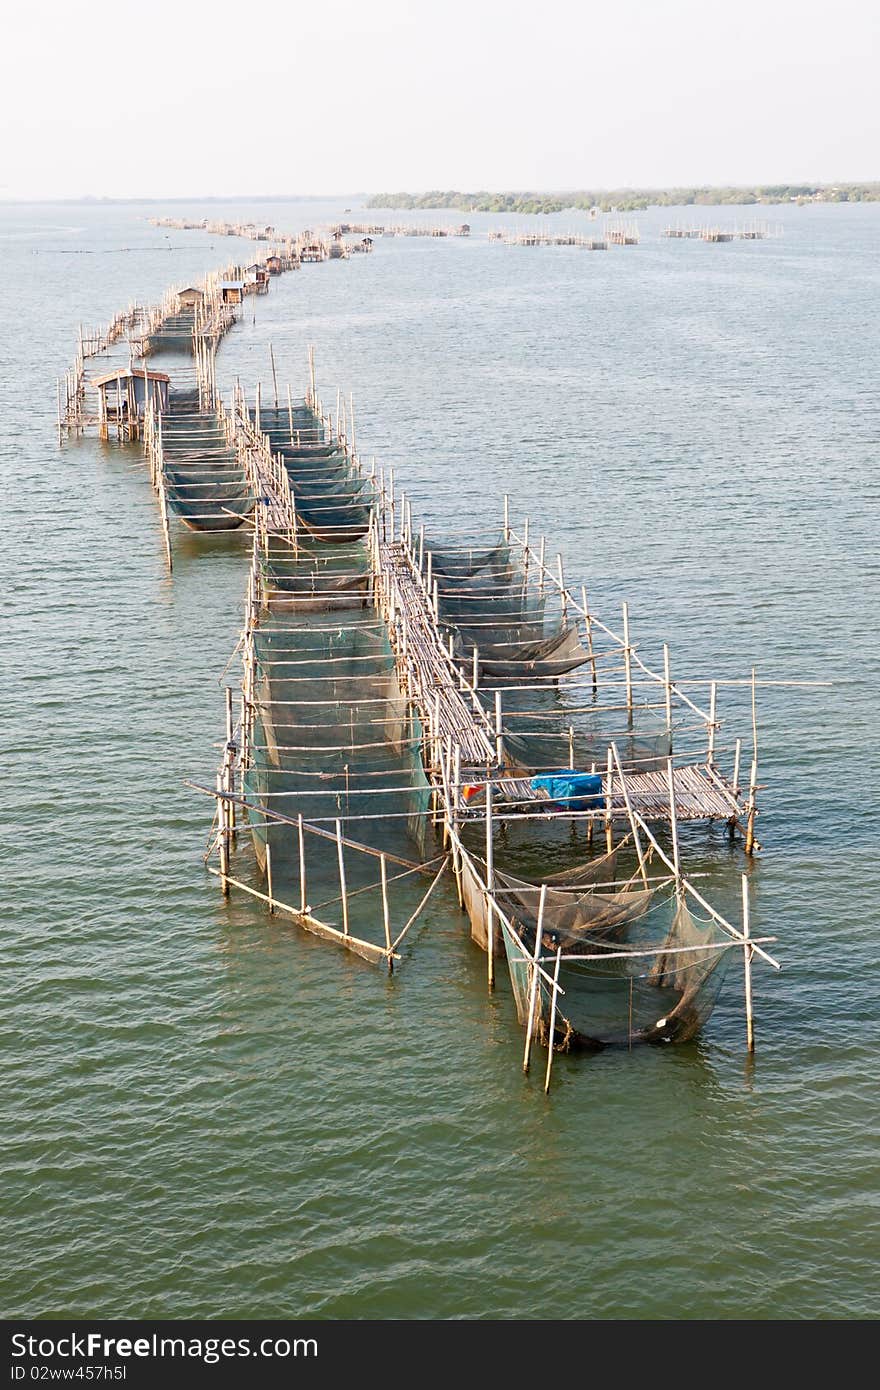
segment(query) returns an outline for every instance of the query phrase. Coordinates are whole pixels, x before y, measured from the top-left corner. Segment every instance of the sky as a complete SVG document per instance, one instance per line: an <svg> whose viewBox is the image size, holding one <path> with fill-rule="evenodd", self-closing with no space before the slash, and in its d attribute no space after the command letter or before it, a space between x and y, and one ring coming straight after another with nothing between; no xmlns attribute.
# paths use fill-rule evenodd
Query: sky
<svg viewBox="0 0 880 1390"><path fill-rule="evenodd" d="M0 198L296 195L437 189L535 190L880 179L880 104L876 97L880 36L878 0L654 0L531 0L408 0L286 0L283 5L232 4L227 0L90 0L84 7L47 0L21 6L7 23L0 61Z"/></svg>

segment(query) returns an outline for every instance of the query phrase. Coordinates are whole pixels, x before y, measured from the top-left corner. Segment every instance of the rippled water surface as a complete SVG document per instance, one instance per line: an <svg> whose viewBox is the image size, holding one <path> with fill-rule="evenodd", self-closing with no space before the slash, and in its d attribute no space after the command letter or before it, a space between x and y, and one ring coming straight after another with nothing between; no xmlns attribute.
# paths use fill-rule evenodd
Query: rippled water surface
<svg viewBox="0 0 880 1390"><path fill-rule="evenodd" d="M832 681L831 685L760 692L761 856L751 872L755 930L778 936L782 974L756 968L757 1056L747 1065L738 967L699 1045L557 1059L551 1097L519 1070L521 1043L506 982L488 999L484 967L448 892L434 898L410 956L392 982L235 894L226 904L202 866L209 805L183 783L211 776L223 720L219 680L236 639L244 591L245 541L175 535L174 579L165 573L158 514L139 451L93 440L56 448L54 380L73 356L76 330L224 262L241 243L148 227L154 208L70 206L3 209L0 422L4 471L5 670L4 765L2 1310L7 1314L380 1317L851 1316L877 1313L876 947L877 935L877 363L880 358L879 206L784 209L781 239L716 246L659 239L665 213L642 216L642 245L601 254L460 240L378 240L374 254L283 276L226 339L217 362L224 382L270 380L267 342L296 393L305 389L305 344L315 342L326 401L339 382L355 393L360 449L394 465L419 510L440 530L465 522L495 533L505 490L515 519L528 515L607 621L629 599L634 634L649 662L669 640L674 674ZM687 832L687 856L717 903L735 912L742 859L719 829ZM340 205L286 204L206 210L298 228L342 212ZM750 725L744 689L724 688L722 744Z"/></svg>

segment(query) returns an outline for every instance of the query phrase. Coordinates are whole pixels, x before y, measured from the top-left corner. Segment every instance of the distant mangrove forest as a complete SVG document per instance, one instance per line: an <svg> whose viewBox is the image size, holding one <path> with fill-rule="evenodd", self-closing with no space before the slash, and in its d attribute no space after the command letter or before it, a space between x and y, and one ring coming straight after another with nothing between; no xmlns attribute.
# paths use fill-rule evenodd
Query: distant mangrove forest
<svg viewBox="0 0 880 1390"><path fill-rule="evenodd" d="M842 183L833 185L802 184L743 187L685 187L662 189L627 189L545 193L527 192L492 193L488 192L432 191L421 194L404 193L381 193L371 196L365 205L369 208L408 209L453 209L465 212L514 213L523 214L560 212L571 209L610 211L637 211L652 206L776 205L785 203L842 202L880 202L880 183Z"/></svg>

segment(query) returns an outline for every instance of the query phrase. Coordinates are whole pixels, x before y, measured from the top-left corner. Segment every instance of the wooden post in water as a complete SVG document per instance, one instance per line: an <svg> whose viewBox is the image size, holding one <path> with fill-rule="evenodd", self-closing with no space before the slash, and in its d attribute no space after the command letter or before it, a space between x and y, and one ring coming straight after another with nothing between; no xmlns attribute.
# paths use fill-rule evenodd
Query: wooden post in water
<svg viewBox="0 0 880 1390"><path fill-rule="evenodd" d="M307 895L305 849L303 816L301 812L298 816L298 844L300 888L300 911L304 915L307 909Z"/></svg>
<svg viewBox="0 0 880 1390"><path fill-rule="evenodd" d="M670 743L670 752L672 748L672 689L670 673L670 658L668 645L664 643L663 648L664 674L664 685L666 720L666 725Z"/></svg>
<svg viewBox="0 0 880 1390"><path fill-rule="evenodd" d="M749 796L747 806L747 821L745 843L745 852L750 855L754 853L755 839L756 798L757 782L757 760L753 759L751 766L749 788Z"/></svg>
<svg viewBox="0 0 880 1390"><path fill-rule="evenodd" d="M620 779L622 792L639 863L640 872L643 880L644 886L648 888L648 879L645 862L637 827L631 804L623 766L620 760L616 744L612 744L612 750L617 767L618 775Z"/></svg>
<svg viewBox="0 0 880 1390"><path fill-rule="evenodd" d="M310 386L309 389L309 405L314 411L317 397L316 390L315 357L314 346L309 344L308 351L308 362Z"/></svg>
<svg viewBox="0 0 880 1390"><path fill-rule="evenodd" d="M340 819L336 819L335 823L339 877L343 917L343 933L346 938L349 934L349 915L342 838Z"/></svg>
<svg viewBox="0 0 880 1390"><path fill-rule="evenodd" d="M677 811L675 794L673 761L671 757L667 760L667 773L670 807L670 818L674 868L676 883L676 890L678 893L680 881L680 863L677 824Z"/></svg>
<svg viewBox="0 0 880 1390"><path fill-rule="evenodd" d="M270 837L271 826L267 823L266 828L266 872L268 904L270 914L274 915L275 909L274 904L273 887L272 864Z"/></svg>
<svg viewBox="0 0 880 1390"><path fill-rule="evenodd" d="M218 810L218 843L220 864L221 890L224 897L229 897L229 848L227 835L225 801L222 795L223 788L221 775L219 772L216 777L217 804Z"/></svg>
<svg viewBox="0 0 880 1390"><path fill-rule="evenodd" d="M504 541L509 543L510 537L509 514L509 495L505 493L503 499L504 516L503 527Z"/></svg>
<svg viewBox="0 0 880 1390"><path fill-rule="evenodd" d="M495 690L495 724L496 758L498 767L501 768L503 761L503 731L502 708L502 693L500 687Z"/></svg>
<svg viewBox="0 0 880 1390"><path fill-rule="evenodd" d="M610 853L613 847L613 756L610 746L607 751L606 790L605 822L606 852Z"/></svg>
<svg viewBox="0 0 880 1390"><path fill-rule="evenodd" d="M586 630L587 644L590 661L592 677L592 687L595 696L598 687L596 659L594 653L592 629L592 618L588 604L586 587L582 585L581 590Z"/></svg>
<svg viewBox="0 0 880 1390"><path fill-rule="evenodd" d="M623 619L623 631L626 691L626 700L628 712L632 716L633 704L631 657L629 630L629 615L628 604L625 600L622 605Z"/></svg>
<svg viewBox="0 0 880 1390"><path fill-rule="evenodd" d="M453 865L456 881L456 886L460 909L464 907L461 856L458 844L458 834L460 819L459 811L461 799L461 744L456 740L454 752L453 791Z"/></svg>
<svg viewBox="0 0 880 1390"><path fill-rule="evenodd" d="M557 560L558 583L560 592L563 625L567 620L567 591L565 587L562 556L558 553Z"/></svg>
<svg viewBox="0 0 880 1390"><path fill-rule="evenodd" d="M734 762L732 782L733 796L737 796L739 792L739 784L742 746L742 742L741 738L737 738L735 743Z"/></svg>
<svg viewBox="0 0 880 1390"><path fill-rule="evenodd" d="M487 778L486 789L486 873L487 901L486 905L487 927L488 981L490 991L494 989L495 977L494 946L495 932L494 907L494 857L492 805L493 799L493 783Z"/></svg>
<svg viewBox="0 0 880 1390"><path fill-rule="evenodd" d="M384 933L388 964L388 971L389 975L393 973L393 958L390 923L390 918L387 879L387 868L386 857L384 853L380 856L381 883Z"/></svg>
<svg viewBox="0 0 880 1390"><path fill-rule="evenodd" d="M710 767L714 762L716 723L717 684L714 680L710 687L710 703L708 733L707 763Z"/></svg>
<svg viewBox="0 0 880 1390"><path fill-rule="evenodd" d="M523 1063L523 1071L527 1074L529 1070L531 1046L535 1025L536 1006L539 983L539 973L538 960L540 952L547 887L545 882L541 886L534 947L530 975L529 1005Z"/></svg>
<svg viewBox="0 0 880 1390"><path fill-rule="evenodd" d="M553 983L548 1042L548 1054L544 1086L544 1094L549 1093L554 1050L554 1040L558 993L558 983L561 961L561 946L558 946L556 954Z"/></svg>
<svg viewBox="0 0 880 1390"><path fill-rule="evenodd" d="M752 987L751 962L753 949L749 941L750 933L749 886L747 874L742 874L742 893L743 915L742 934L745 939L744 948L744 982L747 1030L747 1048L750 1053L755 1050Z"/></svg>
<svg viewBox="0 0 880 1390"><path fill-rule="evenodd" d="M225 756L226 778L226 789L230 796L234 796L235 786L234 760L236 751L233 737L232 688L227 686L225 690L226 712L226 751ZM231 799L228 805L228 817L230 833L234 841L236 819L235 804Z"/></svg>

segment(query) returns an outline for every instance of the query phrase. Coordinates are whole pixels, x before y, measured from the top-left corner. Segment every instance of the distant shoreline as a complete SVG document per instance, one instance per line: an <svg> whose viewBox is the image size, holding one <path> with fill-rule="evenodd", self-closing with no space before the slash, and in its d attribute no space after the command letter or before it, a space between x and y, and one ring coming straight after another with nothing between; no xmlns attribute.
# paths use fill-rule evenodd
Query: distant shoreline
<svg viewBox="0 0 880 1390"><path fill-rule="evenodd" d="M645 189L592 190L550 193L518 192L493 193L485 192L432 191L423 194L385 193L371 195L365 204L370 209L419 210L449 209L466 212L545 214L574 210L608 212L641 211L649 207L782 205L787 204L869 202L880 201L880 182L859 183L770 185L711 187L703 186Z"/></svg>

